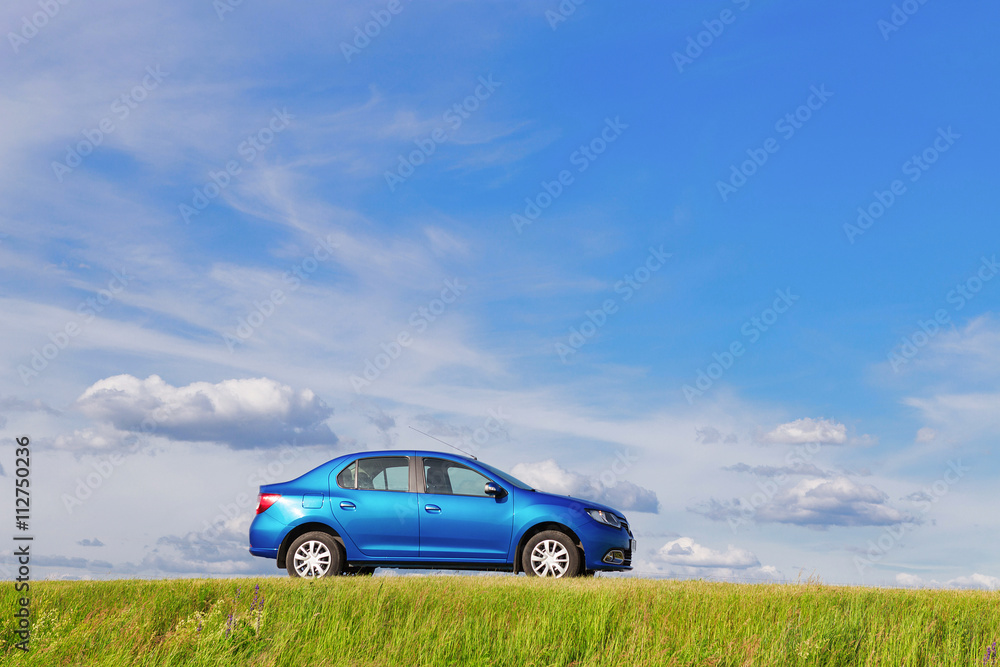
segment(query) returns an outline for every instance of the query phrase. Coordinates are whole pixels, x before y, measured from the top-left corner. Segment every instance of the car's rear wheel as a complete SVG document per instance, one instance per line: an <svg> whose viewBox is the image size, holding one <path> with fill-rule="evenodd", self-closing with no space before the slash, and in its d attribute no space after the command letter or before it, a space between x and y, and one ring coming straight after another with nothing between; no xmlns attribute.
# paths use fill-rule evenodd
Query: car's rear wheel
<svg viewBox="0 0 1000 667"><path fill-rule="evenodd" d="M300 536L289 546L286 568L290 576L294 578L319 578L341 574L343 561L339 544L328 533L313 531Z"/></svg>
<svg viewBox="0 0 1000 667"><path fill-rule="evenodd" d="M525 546L522 557L522 567L528 576L552 577L556 578L575 577L580 571L580 553L571 538L559 531L544 531L532 537Z"/></svg>

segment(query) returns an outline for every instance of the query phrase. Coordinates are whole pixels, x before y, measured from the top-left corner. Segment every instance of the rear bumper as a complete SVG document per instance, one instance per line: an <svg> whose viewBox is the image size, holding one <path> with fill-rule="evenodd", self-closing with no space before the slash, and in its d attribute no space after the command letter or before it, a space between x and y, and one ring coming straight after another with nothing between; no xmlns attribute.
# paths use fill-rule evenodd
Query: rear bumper
<svg viewBox="0 0 1000 667"><path fill-rule="evenodd" d="M250 554L254 556L261 557L276 559L278 550L275 548L268 548L250 547L249 550Z"/></svg>
<svg viewBox="0 0 1000 667"><path fill-rule="evenodd" d="M265 512L255 516L251 524L249 532L249 550L252 555L269 558L276 558L283 534L288 527L270 516Z"/></svg>

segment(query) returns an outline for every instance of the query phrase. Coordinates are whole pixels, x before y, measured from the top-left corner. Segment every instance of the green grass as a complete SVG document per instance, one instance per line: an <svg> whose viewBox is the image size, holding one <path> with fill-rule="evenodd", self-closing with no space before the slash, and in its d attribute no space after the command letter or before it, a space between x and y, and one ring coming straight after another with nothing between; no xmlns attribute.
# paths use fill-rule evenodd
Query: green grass
<svg viewBox="0 0 1000 667"><path fill-rule="evenodd" d="M26 654L16 649L13 618L19 596L11 582L3 582L0 627L0 664L63 665L269 665L293 666L332 665L734 665L982 665L987 646L1000 637L1000 594L968 591L917 591L801 585L754 585L605 578L558 581L510 577L427 576L423 577L346 577L315 581L278 579L69 582L39 582L31 584L33 619L31 650ZM252 604L257 583L264 609Z"/></svg>

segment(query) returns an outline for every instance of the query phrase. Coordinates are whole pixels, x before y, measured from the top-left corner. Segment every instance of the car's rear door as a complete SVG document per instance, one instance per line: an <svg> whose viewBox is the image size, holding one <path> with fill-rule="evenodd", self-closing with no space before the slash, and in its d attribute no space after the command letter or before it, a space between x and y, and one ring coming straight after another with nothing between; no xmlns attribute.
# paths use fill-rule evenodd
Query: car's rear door
<svg viewBox="0 0 1000 667"><path fill-rule="evenodd" d="M330 478L332 511L354 545L366 556L405 559L415 559L419 553L417 508L417 496L414 475L411 470L411 456L359 456Z"/></svg>
<svg viewBox="0 0 1000 667"><path fill-rule="evenodd" d="M418 457L418 483L422 483L424 493L418 494L418 517L420 541L420 558L424 560L446 560L460 558L482 560L506 560L510 545L513 521L513 497L509 493L501 498L486 495L484 490L486 482L493 481L499 486L507 488L504 483L488 478L482 473L456 461L440 458Z"/></svg>

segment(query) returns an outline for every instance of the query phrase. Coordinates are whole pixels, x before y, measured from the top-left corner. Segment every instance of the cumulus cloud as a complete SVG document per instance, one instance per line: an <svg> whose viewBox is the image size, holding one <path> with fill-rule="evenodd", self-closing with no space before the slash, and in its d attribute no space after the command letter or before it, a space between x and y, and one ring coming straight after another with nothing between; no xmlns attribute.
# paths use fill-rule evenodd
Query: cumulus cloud
<svg viewBox="0 0 1000 667"><path fill-rule="evenodd" d="M217 383L197 382L181 387L171 386L158 376L152 375L144 380L128 375L119 375L101 380L85 390L76 403L76 407L86 415L110 424L116 431L153 433L176 441L215 441L237 449L260 447L275 447L284 442L293 441L299 444L334 444L338 439L324 422L334 412L309 389L297 390L267 378L233 379Z"/></svg>
<svg viewBox="0 0 1000 667"><path fill-rule="evenodd" d="M119 430L108 424L98 424L94 426L81 429L76 429L69 433L63 433L52 439L52 446L57 449L80 453L114 450L138 450L139 438L133 433Z"/></svg>
<svg viewBox="0 0 1000 667"><path fill-rule="evenodd" d="M806 444L810 443L829 444L844 444L847 440L846 426L832 420L805 418L779 425L759 438L760 442L768 444Z"/></svg>
<svg viewBox="0 0 1000 667"><path fill-rule="evenodd" d="M703 546L690 537L679 537L668 542L656 551L651 561L633 560L633 565L638 572L664 575L681 578L691 577L732 581L775 581L781 579L779 571L772 566L762 565L754 554L748 550L731 545L722 551Z"/></svg>
<svg viewBox="0 0 1000 667"><path fill-rule="evenodd" d="M541 462L529 464L521 463L514 466L511 472L516 477L539 490L562 495L568 495L605 504L620 510L657 513L659 509L659 502L654 492L628 481L616 479L618 476L608 469L606 477L602 476L588 477L562 468L553 460L549 459Z"/></svg>
<svg viewBox="0 0 1000 667"><path fill-rule="evenodd" d="M742 569L759 566L760 562L754 554L748 550L728 545L726 551L717 551L699 544L689 537L681 537L665 544L657 551L657 559L669 564L697 567Z"/></svg>
<svg viewBox="0 0 1000 667"><path fill-rule="evenodd" d="M905 573L898 573L895 578L898 585L913 588L936 588L969 589L996 590L1000 587L1000 578L978 573L968 576L957 577L942 583L935 580L925 580L918 576Z"/></svg>
<svg viewBox="0 0 1000 667"><path fill-rule="evenodd" d="M99 539L95 538L91 539L84 539L77 542L78 545L88 547L101 547L106 546Z"/></svg>
<svg viewBox="0 0 1000 667"><path fill-rule="evenodd" d="M822 529L832 526L880 526L914 522L914 517L889 505L887 494L870 484L859 484L846 477L839 476L831 479L815 478L803 479L789 489L774 488L770 493L756 492L749 499L741 498L721 501L716 499L687 508L714 520L732 522L782 523Z"/></svg>
<svg viewBox="0 0 1000 667"><path fill-rule="evenodd" d="M936 438L937 434L935 430L929 427L925 427L918 430L916 436L915 441L918 443L924 443L933 441Z"/></svg>

